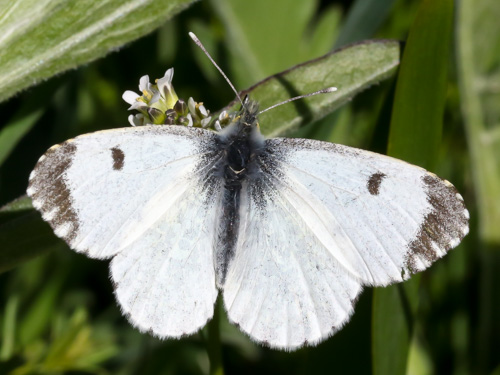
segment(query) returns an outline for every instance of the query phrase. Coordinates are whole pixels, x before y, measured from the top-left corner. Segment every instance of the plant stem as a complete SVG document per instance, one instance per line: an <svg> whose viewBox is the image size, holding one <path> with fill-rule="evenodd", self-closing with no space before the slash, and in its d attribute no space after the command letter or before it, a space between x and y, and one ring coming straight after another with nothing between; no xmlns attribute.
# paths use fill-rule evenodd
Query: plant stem
<svg viewBox="0 0 500 375"><path fill-rule="evenodd" d="M214 314L212 320L208 323L207 328L207 350L210 362L210 375L224 375L224 371L222 363L222 355L220 335L220 299L218 299L214 307Z"/></svg>

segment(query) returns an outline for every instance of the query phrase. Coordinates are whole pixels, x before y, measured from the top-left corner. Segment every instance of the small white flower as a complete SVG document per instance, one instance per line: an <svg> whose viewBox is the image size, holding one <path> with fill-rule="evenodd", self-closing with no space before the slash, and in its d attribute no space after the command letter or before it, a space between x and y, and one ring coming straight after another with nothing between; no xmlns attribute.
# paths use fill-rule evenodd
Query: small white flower
<svg viewBox="0 0 500 375"><path fill-rule="evenodd" d="M174 70L172 67L165 72L165 76L157 80L157 86L161 94L166 98L167 96L167 92L172 89L172 82Z"/></svg>
<svg viewBox="0 0 500 375"><path fill-rule="evenodd" d="M132 126L138 126L148 124L157 124L180 125L202 127L208 127L211 120L210 113L201 102L197 102L191 97L188 101L187 106L183 100L179 100L172 84L174 69L171 68L167 70L162 78L156 80L154 84L150 83L149 75L145 75L140 78L139 87L142 95L129 90L125 91L122 96L123 100L131 105L128 110L136 110L141 113L129 116L128 120Z"/></svg>
<svg viewBox="0 0 500 375"><path fill-rule="evenodd" d="M129 104L132 104L136 103L137 99L141 97L136 93L132 91L128 90L124 92L122 96L123 100Z"/></svg>
<svg viewBox="0 0 500 375"><path fill-rule="evenodd" d="M212 117L208 117L201 120L201 125L204 129L205 128L209 125L211 118Z"/></svg>
<svg viewBox="0 0 500 375"><path fill-rule="evenodd" d="M148 91L149 90L151 85L149 81L149 76L147 75L145 75L141 77L139 83L139 88L140 92Z"/></svg>
<svg viewBox="0 0 500 375"><path fill-rule="evenodd" d="M201 114L206 117L208 116L208 112L207 111L203 105L199 105L198 108Z"/></svg>
<svg viewBox="0 0 500 375"><path fill-rule="evenodd" d="M220 124L219 120L216 120L214 126L215 130L220 131L222 130L222 128Z"/></svg>
<svg viewBox="0 0 500 375"><path fill-rule="evenodd" d="M195 103L194 99L191 96L188 100L188 107L191 114L196 114L196 110Z"/></svg>
<svg viewBox="0 0 500 375"><path fill-rule="evenodd" d="M221 112L219 116L219 121L221 121L221 122L227 119L228 117L228 115L226 111L225 110Z"/></svg>
<svg viewBox="0 0 500 375"><path fill-rule="evenodd" d="M137 114L135 115L130 115L128 118L129 123L133 126L141 126L146 124L146 119L143 114Z"/></svg>

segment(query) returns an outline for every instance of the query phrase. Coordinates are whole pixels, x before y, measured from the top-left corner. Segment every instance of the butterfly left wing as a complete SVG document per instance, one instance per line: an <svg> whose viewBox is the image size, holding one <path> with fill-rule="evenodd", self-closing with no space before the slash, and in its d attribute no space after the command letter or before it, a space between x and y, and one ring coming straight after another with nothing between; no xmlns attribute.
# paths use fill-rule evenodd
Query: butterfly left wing
<svg viewBox="0 0 500 375"><path fill-rule="evenodd" d="M212 148L216 134L207 130L176 126L142 126L104 131L81 136L53 147L42 156L31 174L28 195L32 198L34 207L39 210L58 236L65 240L72 249L97 259L112 258L111 275L115 288L116 297L128 319L140 329L161 337L177 337L197 331L212 317L214 304L217 294L213 261L213 244L216 234L216 216L220 209L222 190L221 182L210 178L209 173L219 153Z"/></svg>
<svg viewBox="0 0 500 375"><path fill-rule="evenodd" d="M420 168L392 158L343 146L311 140L289 139L270 139L265 142L265 149L258 162L260 172L242 186L240 209L240 228L233 257L229 262L223 293L229 318L254 339L274 347L292 349L308 343L315 343L332 334L348 321L355 301L363 285L385 285L409 278L410 274L426 268L449 249L457 245L467 232L468 213L459 194L451 184Z"/></svg>

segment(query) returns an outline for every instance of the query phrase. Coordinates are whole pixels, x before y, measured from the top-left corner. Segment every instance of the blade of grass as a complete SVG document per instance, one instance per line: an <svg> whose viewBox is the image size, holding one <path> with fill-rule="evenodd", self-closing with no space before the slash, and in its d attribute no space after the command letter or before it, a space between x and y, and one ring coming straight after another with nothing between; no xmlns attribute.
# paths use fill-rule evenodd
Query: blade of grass
<svg viewBox="0 0 500 375"><path fill-rule="evenodd" d="M493 82L485 73L481 78L477 53L480 48L475 48L477 38L474 38L474 19L476 2L468 0L460 1L458 14L460 18L457 23L457 44L460 93L462 110L472 164L471 170L473 174L477 202L478 202L481 237L488 242L500 244L500 231L498 227L500 220L500 170L499 166L500 160L500 136L494 137L495 131L500 132L500 123L488 128L485 117L498 118L498 114L484 114L483 109L482 98L486 100L487 94L480 84L481 80ZM500 9L499 2L492 1L490 7L489 14L496 14ZM497 86L500 83L500 77L496 77ZM499 35L491 30L491 35ZM485 109L487 101L483 100Z"/></svg>
<svg viewBox="0 0 500 375"><path fill-rule="evenodd" d="M14 352L14 348L16 340L17 317L18 311L19 299L19 295L14 294L9 297L5 306L5 310L3 322L2 333L2 341L0 351L0 360L3 361L10 359Z"/></svg>
<svg viewBox="0 0 500 375"><path fill-rule="evenodd" d="M45 112L45 110L53 96L54 93L60 85L61 80L56 78L37 87L27 95L21 106L7 123L0 131L0 167L21 140L33 127Z"/></svg>
<svg viewBox="0 0 500 375"><path fill-rule="evenodd" d="M49 251L56 245L63 243L53 233L49 225L43 221L39 213L34 210L31 205L31 200L27 197L23 197L6 205L0 209L0 272L4 272L24 262Z"/></svg>
<svg viewBox="0 0 500 375"><path fill-rule="evenodd" d="M392 115L388 146L388 155L402 159L432 170L440 144L447 82L447 70L452 32L453 10L453 0L436 1L432 0L422 0L414 22L411 28L398 77ZM373 299L372 338L373 374L406 374L409 346L412 335L412 328L418 304L418 294L419 277L415 276L405 284L375 289Z"/></svg>
<svg viewBox="0 0 500 375"><path fill-rule="evenodd" d="M479 245L476 252L479 258L477 294L478 298L477 309L470 318L476 326L475 339L471 345L472 363L470 372L475 373L489 373L498 363L498 348L500 344L499 335L492 332L500 332L500 323L498 319L500 312L500 275L498 271L500 263L500 232L498 228L500 220L500 126L498 120L500 113L498 104L500 80L498 69L500 65L500 26L498 19L500 4L497 0L483 0L479 1L461 0L458 5L456 42L458 75L458 81L460 89L460 102L470 155L472 175L479 216Z"/></svg>
<svg viewBox="0 0 500 375"><path fill-rule="evenodd" d="M341 29L340 35L335 43L335 47L340 47L347 44L360 41L366 39L371 38L383 22L387 17L395 1L396 0L357 0L351 7L344 23Z"/></svg>

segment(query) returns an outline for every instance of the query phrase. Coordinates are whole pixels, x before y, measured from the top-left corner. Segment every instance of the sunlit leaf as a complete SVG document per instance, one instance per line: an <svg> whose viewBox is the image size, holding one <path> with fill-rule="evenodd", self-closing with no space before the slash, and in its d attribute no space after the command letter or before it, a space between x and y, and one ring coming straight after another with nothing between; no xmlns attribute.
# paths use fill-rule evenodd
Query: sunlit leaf
<svg viewBox="0 0 500 375"><path fill-rule="evenodd" d="M259 101L262 109L295 96L309 93L332 86L337 87L338 91L333 93L318 95L276 108L261 115L260 124L262 133L268 136L275 136L284 134L304 125L322 118L344 104L359 92L384 79L394 74L399 63L400 53L400 44L395 41L367 41L338 50L319 58L294 67L286 71L267 78L241 93ZM234 102L227 107L235 109L240 105Z"/></svg>
<svg viewBox="0 0 500 375"><path fill-rule="evenodd" d="M73 1L69 3L61 0L14 0L3 3L0 13L0 101L4 100L20 90L37 83L54 75L100 57L124 44L140 37L152 31L168 19L189 5L194 0L143 0Z"/></svg>

